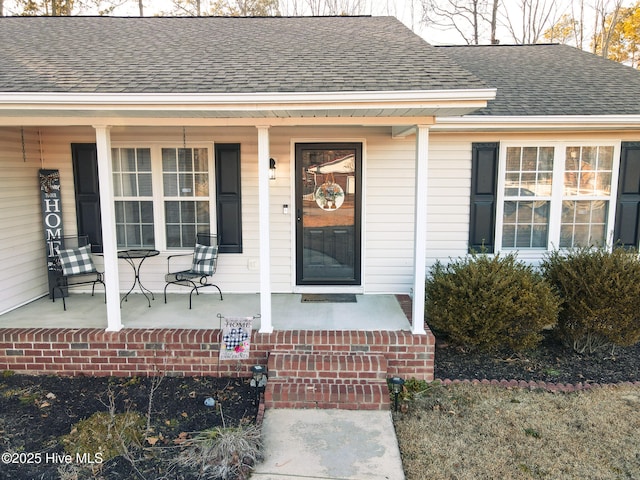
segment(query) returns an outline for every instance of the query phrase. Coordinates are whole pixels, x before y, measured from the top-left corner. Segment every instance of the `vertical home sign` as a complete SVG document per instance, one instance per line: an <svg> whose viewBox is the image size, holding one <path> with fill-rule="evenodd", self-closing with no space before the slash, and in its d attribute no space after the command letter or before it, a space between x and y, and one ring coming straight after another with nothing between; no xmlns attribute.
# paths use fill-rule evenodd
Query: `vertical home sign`
<svg viewBox="0 0 640 480"><path fill-rule="evenodd" d="M39 172L39 181L41 193L43 220L44 226L49 288L49 292L52 292L59 272L54 262L55 251L62 247L63 235L62 215L60 191L60 178L58 170L49 170L41 169Z"/></svg>

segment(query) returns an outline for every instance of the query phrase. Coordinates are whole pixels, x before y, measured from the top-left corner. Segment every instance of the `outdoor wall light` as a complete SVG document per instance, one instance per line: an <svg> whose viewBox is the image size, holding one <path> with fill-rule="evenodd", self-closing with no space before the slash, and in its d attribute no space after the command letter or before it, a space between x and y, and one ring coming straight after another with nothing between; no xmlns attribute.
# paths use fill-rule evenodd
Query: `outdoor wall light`
<svg viewBox="0 0 640 480"><path fill-rule="evenodd" d="M390 379L391 388L394 395L394 408L397 413L398 410L398 398L403 389L403 386L405 382L402 378L395 376Z"/></svg>
<svg viewBox="0 0 640 480"><path fill-rule="evenodd" d="M252 377L250 385L254 390L255 395L254 399L254 403L257 405L259 402L260 391L264 391L267 381L266 368L260 365L255 365L251 367Z"/></svg>
<svg viewBox="0 0 640 480"><path fill-rule="evenodd" d="M271 180L275 180L276 178L276 162L274 158L270 158L269 160L270 164L269 171L269 179Z"/></svg>

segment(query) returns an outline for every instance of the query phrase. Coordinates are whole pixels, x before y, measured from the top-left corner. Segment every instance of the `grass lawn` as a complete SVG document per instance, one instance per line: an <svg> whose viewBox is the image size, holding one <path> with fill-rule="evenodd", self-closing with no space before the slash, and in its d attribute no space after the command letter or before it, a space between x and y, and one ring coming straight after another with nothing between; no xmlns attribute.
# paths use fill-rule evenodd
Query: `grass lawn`
<svg viewBox="0 0 640 480"><path fill-rule="evenodd" d="M407 480L440 479L640 479L640 387L605 387L574 393L553 393L484 385L455 384L448 386L433 382L409 401L407 413L394 413L394 421Z"/></svg>

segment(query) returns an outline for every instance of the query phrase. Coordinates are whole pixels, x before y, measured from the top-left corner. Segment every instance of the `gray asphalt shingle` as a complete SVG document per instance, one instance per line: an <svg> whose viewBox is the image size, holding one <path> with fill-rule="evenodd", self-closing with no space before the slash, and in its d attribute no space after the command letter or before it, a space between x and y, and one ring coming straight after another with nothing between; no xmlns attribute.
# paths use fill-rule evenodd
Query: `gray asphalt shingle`
<svg viewBox="0 0 640 480"><path fill-rule="evenodd" d="M630 115L640 114L640 71L565 45L547 45L450 46L437 48L461 66L497 89L496 99L488 102L488 107L473 113L474 115L526 116L537 115Z"/></svg>
<svg viewBox="0 0 640 480"><path fill-rule="evenodd" d="M446 57L442 51L429 45L393 17L346 17L182 18L55 17L0 17L0 91L7 92L247 93L266 92L312 92L474 89L487 87L484 83Z"/></svg>

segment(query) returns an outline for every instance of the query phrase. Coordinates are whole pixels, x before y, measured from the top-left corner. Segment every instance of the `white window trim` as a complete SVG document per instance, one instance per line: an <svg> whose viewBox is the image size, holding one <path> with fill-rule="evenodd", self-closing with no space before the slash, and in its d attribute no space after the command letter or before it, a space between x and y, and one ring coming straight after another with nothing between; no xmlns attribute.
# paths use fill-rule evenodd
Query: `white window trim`
<svg viewBox="0 0 640 480"><path fill-rule="evenodd" d="M146 199L151 198L153 202L155 248L161 252L172 253L185 252L186 248L182 249L174 248L168 249L166 245L166 235L164 205L165 198L163 191L162 148L185 148L184 144L180 142L154 142L113 142L111 148L149 148L151 153L151 168L153 197L143 197ZM211 233L216 232L217 228L216 190L214 156L214 142L188 142L186 148L207 148L208 154L209 194L208 198L209 204ZM132 200L140 200L141 197L131 197Z"/></svg>
<svg viewBox="0 0 640 480"><path fill-rule="evenodd" d="M621 139L604 138L596 141L588 141L580 139L570 140L552 141L543 138L535 140L500 142L496 205L495 252L518 252L519 258L540 258L542 254L557 249L559 244L560 236L564 178L564 167L566 158L566 148L572 146L613 146L613 159L611 185L611 190L608 198L609 206L607 217L607 228L605 236L607 248L611 248L614 233L621 150ZM550 202L548 238L546 248L503 248L502 244L503 222L505 196L504 192L506 183L506 155L508 147L546 147L554 147L554 164L553 169L552 192ZM580 196L580 199L589 200L590 196ZM604 197L592 197L599 200Z"/></svg>

